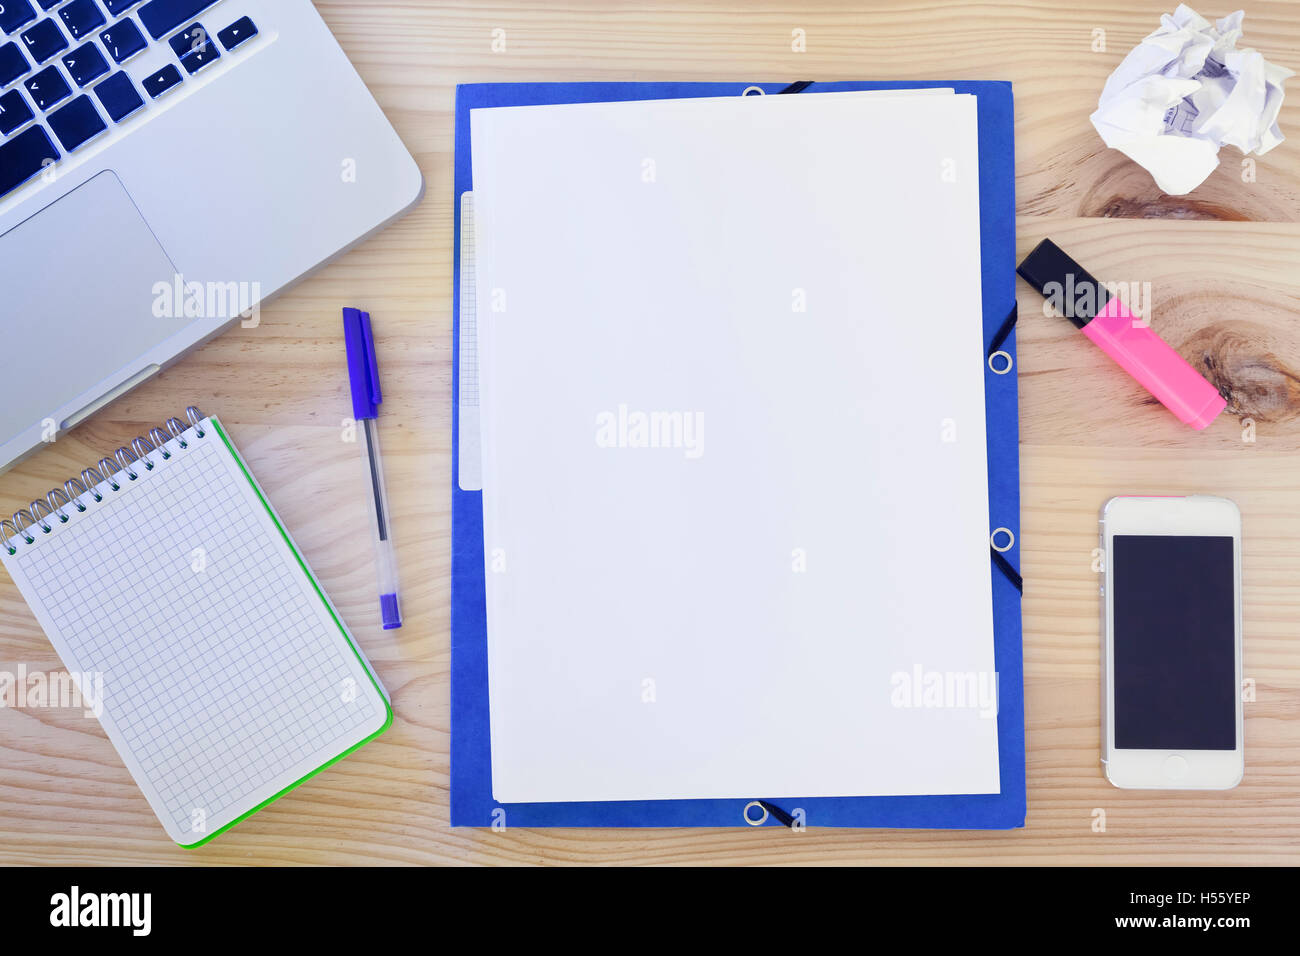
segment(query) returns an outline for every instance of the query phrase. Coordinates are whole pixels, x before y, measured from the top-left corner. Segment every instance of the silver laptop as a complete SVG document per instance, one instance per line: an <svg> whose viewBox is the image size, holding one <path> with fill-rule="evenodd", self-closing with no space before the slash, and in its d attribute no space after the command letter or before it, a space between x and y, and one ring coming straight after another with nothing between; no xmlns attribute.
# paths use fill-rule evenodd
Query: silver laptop
<svg viewBox="0 0 1300 956"><path fill-rule="evenodd" d="M8 357L0 374L0 471L153 375L188 350L237 322L255 323L257 305L414 206L424 193L421 173L309 0L0 0L0 328Z"/></svg>

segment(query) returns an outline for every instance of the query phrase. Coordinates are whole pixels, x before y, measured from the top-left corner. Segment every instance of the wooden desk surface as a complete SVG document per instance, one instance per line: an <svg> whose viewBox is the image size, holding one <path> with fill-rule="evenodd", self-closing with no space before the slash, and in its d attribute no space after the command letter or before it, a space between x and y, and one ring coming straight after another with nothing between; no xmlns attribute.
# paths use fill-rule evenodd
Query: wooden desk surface
<svg viewBox="0 0 1300 956"><path fill-rule="evenodd" d="M1145 172L1100 143L1087 118L1109 71L1176 4L1149 0L943 4L905 0L867 4L717 0L707 4L594 2L320 2L318 7L424 170L429 194L411 215L264 308L259 328L233 330L0 478L0 504L7 513L190 402L219 413L393 695L397 723L387 734L203 849L184 852L170 843L97 723L66 711L0 709L0 862L53 864L558 863L1300 863L1300 270L1300 87L1295 80L1280 121L1290 140L1257 161L1255 182L1244 182L1238 153L1225 148L1219 170L1189 198L1162 197ZM457 81L648 80L1009 79L1015 84L1019 252L1050 234L1102 276L1152 282L1155 327L1229 390L1230 409L1202 435L1181 426L1061 320L1043 318L1040 300L1021 283L1020 360L1028 812L1025 829L994 833L786 830L453 830L448 827L449 513L451 462L452 114ZM1246 705L1247 776L1231 793L1119 792L1103 781L1098 760L1098 607L1091 561L1099 504L1115 493L1219 492L1237 500L1244 515L1245 673L1256 680L1258 701ZM365 521L354 446L339 440L347 404L338 308L351 302L374 312L387 401L382 425L405 589L406 627L379 630L370 563L353 560ZM0 667L58 670L60 663L8 576L0 576ZM1251 0L1244 41L1284 65L1300 69L1300 3ZM806 53L791 51L792 30L806 31ZM493 30L505 30L506 51L492 53ZM1255 420L1254 442L1243 441L1243 416ZM1094 832L1094 809L1106 811L1106 832ZM1106 52L1093 52L1094 30L1104 30ZM1200 10L1221 17L1237 4Z"/></svg>

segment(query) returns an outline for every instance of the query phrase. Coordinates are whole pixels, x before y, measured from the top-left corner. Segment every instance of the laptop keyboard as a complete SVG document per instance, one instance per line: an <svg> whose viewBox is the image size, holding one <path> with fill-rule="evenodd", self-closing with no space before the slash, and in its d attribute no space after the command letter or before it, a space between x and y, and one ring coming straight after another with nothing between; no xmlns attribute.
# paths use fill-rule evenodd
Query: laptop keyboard
<svg viewBox="0 0 1300 956"><path fill-rule="evenodd" d="M245 15L211 35L197 18L219 1L211 0L0 0L0 199L113 128L145 114L148 107L257 35L257 26ZM166 42L174 60L138 83L121 67L150 47Z"/></svg>

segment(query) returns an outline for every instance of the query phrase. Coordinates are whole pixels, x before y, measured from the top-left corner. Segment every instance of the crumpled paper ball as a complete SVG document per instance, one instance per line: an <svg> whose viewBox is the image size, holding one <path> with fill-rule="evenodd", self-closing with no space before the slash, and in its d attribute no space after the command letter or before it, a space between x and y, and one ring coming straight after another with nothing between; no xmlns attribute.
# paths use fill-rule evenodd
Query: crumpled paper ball
<svg viewBox="0 0 1300 956"><path fill-rule="evenodd" d="M1220 146L1233 145L1244 153L1264 154L1284 140L1277 121L1284 94L1284 82L1295 72L1267 61L1256 49L1235 47L1242 35L1243 11L1238 11L1212 24L1183 3L1173 14L1161 17L1161 26L1134 48L1108 78L1091 121L1108 147L1118 149L1148 170L1165 194L1185 195L1205 180L1217 165Z"/></svg>

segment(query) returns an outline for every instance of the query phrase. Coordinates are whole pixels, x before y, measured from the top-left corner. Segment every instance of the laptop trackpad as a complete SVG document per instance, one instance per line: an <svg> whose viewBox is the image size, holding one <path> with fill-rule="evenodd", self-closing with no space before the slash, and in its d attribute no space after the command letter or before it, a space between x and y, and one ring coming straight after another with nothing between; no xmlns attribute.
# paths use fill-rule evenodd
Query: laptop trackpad
<svg viewBox="0 0 1300 956"><path fill-rule="evenodd" d="M0 408L0 443L56 414L61 406L113 375L126 380L136 369L127 367L192 320L155 314L156 284L171 286L177 272L115 173L104 171L0 237L0 262L25 264L5 277L3 293L7 343L32 360L8 365L5 399Z"/></svg>

